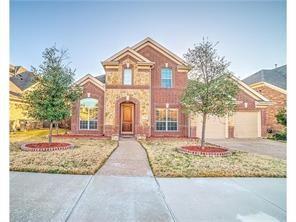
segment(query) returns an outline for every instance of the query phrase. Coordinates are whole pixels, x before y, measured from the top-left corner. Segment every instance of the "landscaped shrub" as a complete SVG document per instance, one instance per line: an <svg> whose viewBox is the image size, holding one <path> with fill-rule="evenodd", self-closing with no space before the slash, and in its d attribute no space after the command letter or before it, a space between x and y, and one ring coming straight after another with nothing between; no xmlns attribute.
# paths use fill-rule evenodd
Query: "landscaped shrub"
<svg viewBox="0 0 296 222"><path fill-rule="evenodd" d="M287 139L287 135L286 131L282 131L284 132L280 132L273 135L273 138L276 140L281 140L286 141Z"/></svg>
<svg viewBox="0 0 296 222"><path fill-rule="evenodd" d="M287 139L287 131L286 127L287 123L287 118L286 109L283 109L279 111L276 115L277 122L285 127L283 131L281 132L279 132L273 135L273 139L277 140L281 140L286 141Z"/></svg>

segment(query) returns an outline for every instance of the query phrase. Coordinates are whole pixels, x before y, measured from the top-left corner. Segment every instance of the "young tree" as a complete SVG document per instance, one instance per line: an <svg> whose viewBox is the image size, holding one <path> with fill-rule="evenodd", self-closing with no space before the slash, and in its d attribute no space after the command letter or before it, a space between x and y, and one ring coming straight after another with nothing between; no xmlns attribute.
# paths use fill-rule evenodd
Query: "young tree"
<svg viewBox="0 0 296 222"><path fill-rule="evenodd" d="M202 130L201 147L203 148L205 144L205 140L206 120L208 115L210 115L222 117L234 111L236 106L235 100L238 90L238 86L231 77L231 74L228 70L230 63L226 61L224 57L218 57L216 48L217 42L216 44L204 39L201 43L195 45L193 49L189 49L188 51L184 56L191 69L189 73L189 81L181 99L182 104L186 113L198 114L202 114Z"/></svg>
<svg viewBox="0 0 296 222"><path fill-rule="evenodd" d="M60 121L70 116L71 104L81 96L81 90L77 85L73 85L75 72L64 63L67 58L67 50L59 50L54 46L50 48L46 48L42 55L43 61L38 70L33 68L35 75L36 73L35 83L36 83L32 90L25 93L24 98L28 106L28 115L33 118L43 121L49 121L50 125L49 134L49 143L52 143L52 137L53 123Z"/></svg>

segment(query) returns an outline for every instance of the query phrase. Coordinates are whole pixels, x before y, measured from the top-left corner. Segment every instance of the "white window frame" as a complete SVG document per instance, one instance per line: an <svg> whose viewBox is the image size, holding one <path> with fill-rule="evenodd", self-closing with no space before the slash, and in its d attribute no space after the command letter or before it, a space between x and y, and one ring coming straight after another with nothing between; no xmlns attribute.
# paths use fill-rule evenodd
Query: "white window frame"
<svg viewBox="0 0 296 222"><path fill-rule="evenodd" d="M179 110L176 108L156 108L156 110L159 109L164 109L165 111L165 130L158 130L157 127L157 122L164 122L162 121L158 121L156 118L155 123L155 127L156 131L161 132L175 132L179 131ZM168 111L171 110L175 110L177 113L177 120L175 121L168 121ZM168 122L176 122L177 124L177 129L175 130L168 130ZM156 111L155 112L156 114Z"/></svg>
<svg viewBox="0 0 296 222"><path fill-rule="evenodd" d="M81 128L81 126L80 121L81 123L80 116L80 105L79 108L79 130L86 130L94 131L98 130L98 125L99 121L98 120L98 116L96 121L97 123L97 127L94 129L90 129L90 110L88 107L88 113L87 128L85 129L86 128ZM79 104L81 105L81 100L84 100L82 99L78 102L80 102ZM93 98L90 99L94 99L98 101L97 99ZM89 98L85 98L83 99L87 99ZM85 121L87 120L83 120L81 121ZM98 111L99 113L99 110Z"/></svg>
<svg viewBox="0 0 296 222"><path fill-rule="evenodd" d="M123 85L124 85L128 86L133 85L133 73L131 68L124 68L123 73ZM125 72L126 70L130 70L131 78L130 84L125 84Z"/></svg>
<svg viewBox="0 0 296 222"><path fill-rule="evenodd" d="M168 89L174 88L173 87L173 70L170 68L166 67L161 69L160 78L161 81L160 82L161 88ZM162 78L162 70L165 70L166 69L171 71L171 78ZM171 80L171 86L169 87L164 87L162 84L162 80Z"/></svg>

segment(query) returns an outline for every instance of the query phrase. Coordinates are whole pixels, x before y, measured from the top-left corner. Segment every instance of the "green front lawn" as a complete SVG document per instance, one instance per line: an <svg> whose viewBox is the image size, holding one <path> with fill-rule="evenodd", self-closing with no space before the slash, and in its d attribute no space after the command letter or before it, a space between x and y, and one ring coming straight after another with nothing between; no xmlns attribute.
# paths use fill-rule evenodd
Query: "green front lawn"
<svg viewBox="0 0 296 222"><path fill-rule="evenodd" d="M47 142L48 130L31 130L33 131L10 133L10 170L15 171L37 172L50 173L79 174L94 174L103 164L117 146L117 142L107 140L87 139L83 138L75 139L53 138L53 141L69 142L75 144L75 148L63 151L41 152L28 152L20 150L20 146L22 143L33 142Z"/></svg>
<svg viewBox="0 0 296 222"><path fill-rule="evenodd" d="M286 177L286 161L265 156L239 151L235 151L232 156L224 157L202 157L179 153L176 149L183 145L191 145L197 142L196 141L187 139L150 139L152 140L143 141L142 144L146 150L149 158L149 161L155 176L164 177Z"/></svg>

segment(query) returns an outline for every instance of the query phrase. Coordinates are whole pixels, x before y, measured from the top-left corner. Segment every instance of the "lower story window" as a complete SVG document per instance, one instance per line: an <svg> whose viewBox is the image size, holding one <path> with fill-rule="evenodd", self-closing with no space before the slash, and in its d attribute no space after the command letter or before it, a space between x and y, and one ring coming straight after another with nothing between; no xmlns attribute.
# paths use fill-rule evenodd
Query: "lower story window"
<svg viewBox="0 0 296 222"><path fill-rule="evenodd" d="M85 130L93 130L97 129L98 121L98 100L91 98L85 98L87 99L82 99L80 102L80 125L80 129Z"/></svg>
<svg viewBox="0 0 296 222"><path fill-rule="evenodd" d="M178 110L176 109L170 109L158 108L160 109L156 109L156 130L159 131L177 131L178 129Z"/></svg>

